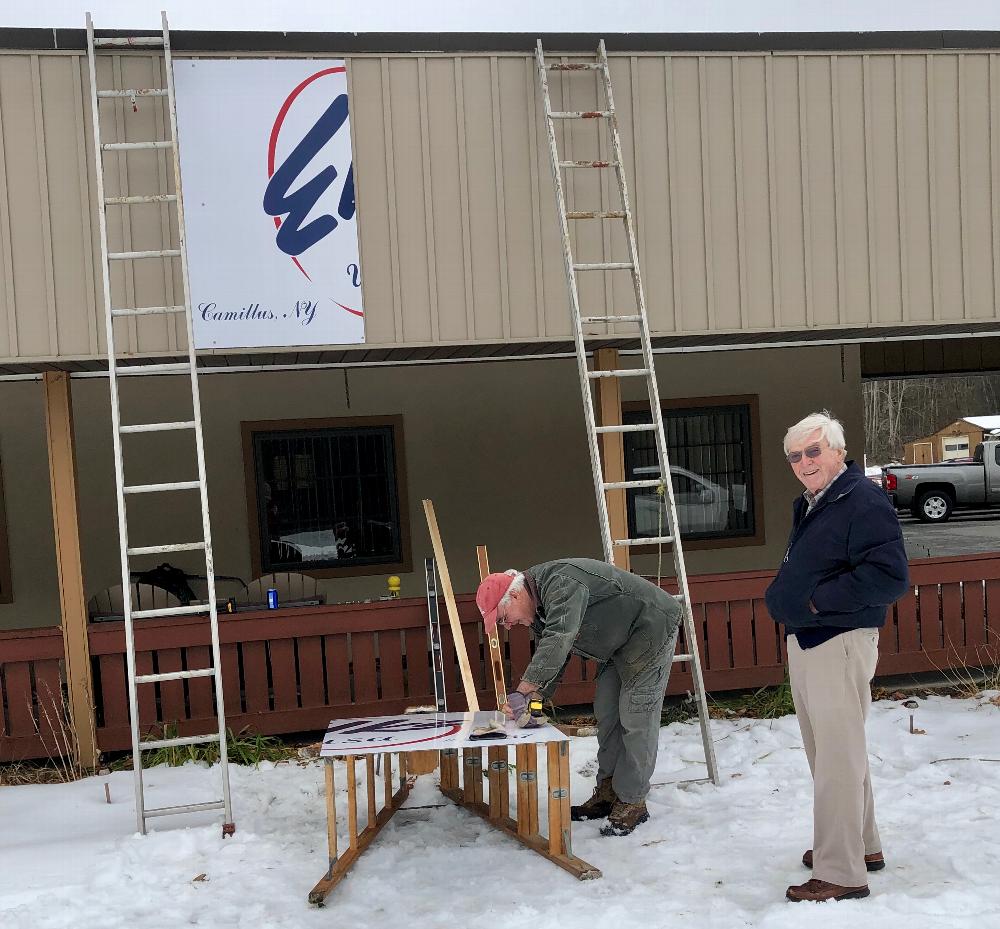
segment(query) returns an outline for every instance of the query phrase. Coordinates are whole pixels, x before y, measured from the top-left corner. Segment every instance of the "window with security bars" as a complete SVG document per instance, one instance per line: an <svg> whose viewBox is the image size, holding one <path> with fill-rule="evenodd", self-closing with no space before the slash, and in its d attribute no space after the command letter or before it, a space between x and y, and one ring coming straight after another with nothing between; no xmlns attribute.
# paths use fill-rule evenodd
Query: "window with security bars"
<svg viewBox="0 0 1000 929"><path fill-rule="evenodd" d="M351 420L351 424L296 428L255 428L265 424L247 424L252 455L259 548L260 572L339 570L335 573L373 573L364 567L400 568L408 557L402 513L397 441L401 441L401 422Z"/></svg>
<svg viewBox="0 0 1000 929"><path fill-rule="evenodd" d="M756 536L753 470L755 419L755 403L738 403L664 408L662 412L675 502L681 534L684 539L717 539ZM668 526L664 498L653 488L627 491L629 532L631 538L654 537L667 534ZM628 481L660 477L655 444L655 434L651 432L624 433L625 463ZM625 423L649 423L648 409L624 412Z"/></svg>

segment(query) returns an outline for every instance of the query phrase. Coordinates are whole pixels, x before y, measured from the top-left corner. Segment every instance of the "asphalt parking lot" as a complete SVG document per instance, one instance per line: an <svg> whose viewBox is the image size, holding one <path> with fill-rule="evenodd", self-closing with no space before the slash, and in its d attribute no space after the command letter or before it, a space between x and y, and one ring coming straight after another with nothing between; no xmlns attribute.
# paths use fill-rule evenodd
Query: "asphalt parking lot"
<svg viewBox="0 0 1000 929"><path fill-rule="evenodd" d="M1000 509L986 510L960 510L955 512L949 521L935 525L924 523L906 513L899 514L907 554L910 559L941 557L1000 551Z"/></svg>

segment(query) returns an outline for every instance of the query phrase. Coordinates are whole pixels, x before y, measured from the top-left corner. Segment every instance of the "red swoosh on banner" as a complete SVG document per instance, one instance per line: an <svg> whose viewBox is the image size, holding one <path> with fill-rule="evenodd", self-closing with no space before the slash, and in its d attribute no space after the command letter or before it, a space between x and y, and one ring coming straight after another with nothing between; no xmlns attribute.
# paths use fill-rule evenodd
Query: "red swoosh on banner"
<svg viewBox="0 0 1000 929"><path fill-rule="evenodd" d="M454 725L447 731L439 733L419 739L402 742L394 742L384 747L387 749L393 749L400 746L418 744L426 742L433 741L451 736L458 732L461 728L461 724Z"/></svg>

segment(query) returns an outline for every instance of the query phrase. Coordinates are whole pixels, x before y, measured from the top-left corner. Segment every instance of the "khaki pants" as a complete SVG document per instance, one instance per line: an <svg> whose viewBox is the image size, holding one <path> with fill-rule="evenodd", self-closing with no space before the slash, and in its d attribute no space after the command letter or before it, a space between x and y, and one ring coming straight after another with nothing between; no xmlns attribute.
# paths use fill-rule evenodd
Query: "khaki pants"
<svg viewBox="0 0 1000 929"><path fill-rule="evenodd" d="M853 629L839 635L815 648L801 649L794 634L787 639L791 689L805 749L814 783L813 877L838 885L854 887L868 884L864 856L882 850L876 825L864 727L871 701L869 685L878 659L878 629Z"/></svg>

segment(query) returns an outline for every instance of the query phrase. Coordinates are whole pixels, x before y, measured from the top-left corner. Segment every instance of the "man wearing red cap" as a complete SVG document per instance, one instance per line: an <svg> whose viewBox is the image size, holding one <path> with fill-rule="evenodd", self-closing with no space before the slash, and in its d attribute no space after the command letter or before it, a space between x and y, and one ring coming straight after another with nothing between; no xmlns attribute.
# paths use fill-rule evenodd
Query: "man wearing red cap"
<svg viewBox="0 0 1000 929"><path fill-rule="evenodd" d="M548 562L524 570L487 575L478 589L476 598L487 632L492 634L498 624L508 628L518 625L530 626L537 640L534 655L515 691L508 694L505 712L521 726L532 722L527 707L532 696L549 697L555 690L571 654L599 662L594 705L598 726L598 784L591 799L571 809L573 820L609 818L601 835L626 835L649 817L645 802L656 760L661 711L679 626L680 607L674 598L647 580L598 560L571 558Z"/></svg>

